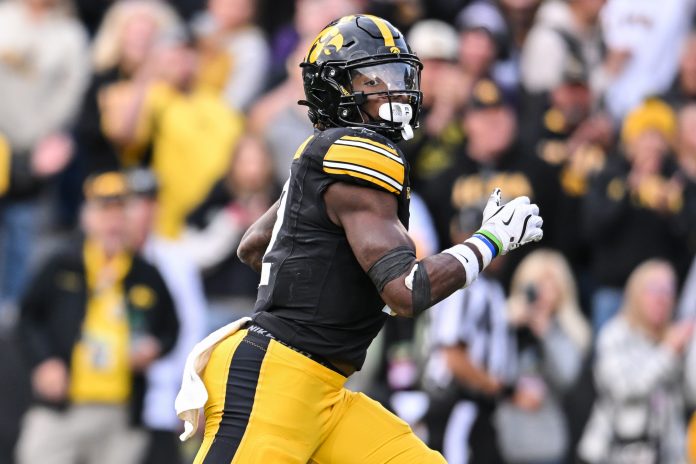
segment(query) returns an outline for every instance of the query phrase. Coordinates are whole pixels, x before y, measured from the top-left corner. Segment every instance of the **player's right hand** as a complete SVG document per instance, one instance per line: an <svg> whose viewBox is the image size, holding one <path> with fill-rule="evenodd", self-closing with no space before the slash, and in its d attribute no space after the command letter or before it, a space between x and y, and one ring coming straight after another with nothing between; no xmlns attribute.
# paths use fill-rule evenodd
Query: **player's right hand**
<svg viewBox="0 0 696 464"><path fill-rule="evenodd" d="M488 232L486 236L497 239L497 245L500 250L500 254L505 254L509 251L527 243L541 240L543 236L543 220L539 215L539 207L535 204L530 204L529 198L525 196L518 197L501 206L501 191L497 187L489 198L483 213L483 221L480 231Z"/></svg>

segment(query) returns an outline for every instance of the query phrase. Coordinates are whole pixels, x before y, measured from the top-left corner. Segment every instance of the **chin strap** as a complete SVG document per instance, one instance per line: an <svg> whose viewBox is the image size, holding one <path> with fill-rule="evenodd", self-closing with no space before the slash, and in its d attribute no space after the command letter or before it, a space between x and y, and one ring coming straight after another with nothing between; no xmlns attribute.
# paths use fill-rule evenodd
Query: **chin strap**
<svg viewBox="0 0 696 464"><path fill-rule="evenodd" d="M413 138L413 130L410 124L409 124L413 116L413 111L410 105L401 103L385 103L380 106L379 111L379 115L382 119L396 123L400 123L401 134L404 140L409 140Z"/></svg>

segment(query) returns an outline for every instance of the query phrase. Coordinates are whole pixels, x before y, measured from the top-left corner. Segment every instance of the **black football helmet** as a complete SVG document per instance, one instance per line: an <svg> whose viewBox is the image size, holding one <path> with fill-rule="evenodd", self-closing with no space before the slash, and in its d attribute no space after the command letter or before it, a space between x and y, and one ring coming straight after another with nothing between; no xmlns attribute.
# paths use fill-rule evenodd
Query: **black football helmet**
<svg viewBox="0 0 696 464"><path fill-rule="evenodd" d="M412 127L417 128L422 96L420 89L420 72L423 64L411 50L400 31L388 22L378 17L369 15L351 15L333 21L321 31L312 44L301 66L306 99L298 102L309 107L308 115L312 123L328 127L366 127L388 137L395 142L412 136ZM382 101L378 115L370 114L363 107L369 101Z"/></svg>

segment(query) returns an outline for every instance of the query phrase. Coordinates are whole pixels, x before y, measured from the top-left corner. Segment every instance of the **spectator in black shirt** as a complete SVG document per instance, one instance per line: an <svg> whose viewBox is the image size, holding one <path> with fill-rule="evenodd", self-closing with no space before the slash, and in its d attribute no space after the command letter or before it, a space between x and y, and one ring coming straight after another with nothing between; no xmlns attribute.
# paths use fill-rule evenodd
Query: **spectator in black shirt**
<svg viewBox="0 0 696 464"><path fill-rule="evenodd" d="M483 79L475 85L465 113L460 123L468 137L458 147L456 163L423 186L421 193L432 212L442 245L449 243L449 225L455 211L468 207L477 207L485 202L489 191L497 187L511 197L526 195L544 211L555 211L555 201L557 194L557 182L552 169L535 156L524 152L517 140L517 124L513 109L504 99L499 87L489 79ZM505 268L501 273L503 282L507 282L516 264L525 254L518 253L506 262ZM553 228L553 217L546 215L544 221L545 234L544 241L551 240Z"/></svg>
<svg viewBox="0 0 696 464"><path fill-rule="evenodd" d="M592 303L593 326L596 332L618 309L622 300L622 289L631 271L640 263L650 258L664 258L675 264L679 274L683 276L688 259L683 225L684 215L684 180L670 154L670 145L674 139L676 126L675 117L669 106L659 100L648 100L626 118L622 131L624 157L614 157L593 180L583 205L583 224L591 242L591 269L597 284Z"/></svg>
<svg viewBox="0 0 696 464"><path fill-rule="evenodd" d="M22 300L19 328L19 339L31 372L31 381L35 402L25 417L17 450L17 462L24 464L47 461L62 463L136 464L140 461L147 439L140 428L143 400L146 387L145 371L154 360L170 351L178 337L178 321L168 289L158 271L127 248L125 206L128 189L125 178L115 171L89 177L85 187L86 202L83 210L84 240L77 240L60 249L39 270Z"/></svg>
<svg viewBox="0 0 696 464"><path fill-rule="evenodd" d="M558 182L559 190L556 210L546 216L553 216L557 230L552 233L552 240L546 240L546 245L558 249L571 264L579 282L581 303L589 308L590 289L589 260L589 246L581 230L581 219L578 213L583 198L587 193L589 178L603 168L613 148L614 137L612 120L607 114L600 112L592 113L592 102L586 66L576 56L570 55L566 58L562 81L549 92L543 95L543 110L536 115L528 112L520 123L522 127L521 136L525 138L524 145L535 155L551 167Z"/></svg>
<svg viewBox="0 0 696 464"><path fill-rule="evenodd" d="M463 130L456 117L468 91L460 82L460 76L457 67L458 38L456 30L447 23L436 20L424 20L416 23L409 32L409 43L424 64L420 82L423 95L420 118L421 130L415 132L414 138L401 144L411 167L410 174L412 188L418 191L422 185L453 165L457 155L456 149L464 137Z"/></svg>

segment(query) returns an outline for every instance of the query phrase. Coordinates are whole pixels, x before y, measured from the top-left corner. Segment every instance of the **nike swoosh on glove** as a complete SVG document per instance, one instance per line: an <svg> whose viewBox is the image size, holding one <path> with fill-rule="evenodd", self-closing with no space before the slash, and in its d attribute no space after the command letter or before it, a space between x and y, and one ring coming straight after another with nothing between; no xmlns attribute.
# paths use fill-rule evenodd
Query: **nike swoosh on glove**
<svg viewBox="0 0 696 464"><path fill-rule="evenodd" d="M501 190L497 187L489 198L483 213L483 222L481 228L477 233L492 241L499 254L504 254L525 244L541 240L543 236L543 220L539 215L539 207L535 204L530 204L529 198L525 196L518 197L501 206Z"/></svg>

